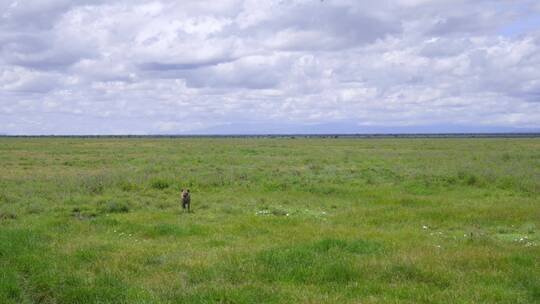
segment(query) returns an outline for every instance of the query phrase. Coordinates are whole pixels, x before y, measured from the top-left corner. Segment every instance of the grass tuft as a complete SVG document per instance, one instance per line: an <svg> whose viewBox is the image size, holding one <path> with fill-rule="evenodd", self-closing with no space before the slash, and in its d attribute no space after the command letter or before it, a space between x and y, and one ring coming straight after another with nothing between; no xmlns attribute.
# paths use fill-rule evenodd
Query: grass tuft
<svg viewBox="0 0 540 304"><path fill-rule="evenodd" d="M129 203L116 201L108 200L100 202L101 208L101 212L106 213L126 213L130 211L130 208L128 204Z"/></svg>
<svg viewBox="0 0 540 304"><path fill-rule="evenodd" d="M151 181L151 186L153 189L162 190L167 189L170 185L170 184L167 180L161 179L155 179Z"/></svg>

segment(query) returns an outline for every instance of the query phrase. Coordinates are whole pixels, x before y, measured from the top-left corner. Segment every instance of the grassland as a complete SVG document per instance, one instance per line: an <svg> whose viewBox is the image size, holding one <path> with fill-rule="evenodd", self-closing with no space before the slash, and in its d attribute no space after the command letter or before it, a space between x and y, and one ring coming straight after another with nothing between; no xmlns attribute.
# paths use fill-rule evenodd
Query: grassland
<svg viewBox="0 0 540 304"><path fill-rule="evenodd" d="M540 139L148 139L20 139L0 138L0 303L540 303ZM191 188L193 214L181 212L178 193L182 187Z"/></svg>

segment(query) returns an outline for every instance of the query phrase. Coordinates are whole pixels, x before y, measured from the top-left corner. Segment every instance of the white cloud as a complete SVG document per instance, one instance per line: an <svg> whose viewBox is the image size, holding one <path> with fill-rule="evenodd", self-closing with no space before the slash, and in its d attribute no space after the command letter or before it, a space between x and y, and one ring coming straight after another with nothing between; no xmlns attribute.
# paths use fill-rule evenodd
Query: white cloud
<svg viewBox="0 0 540 304"><path fill-rule="evenodd" d="M455 0L434 1L424 0L368 1L338 0L267 0L187 1L175 2L142 0L94 1L35 0L22 2L11 0L0 3L0 79L0 133L160 133L193 132L222 125L230 127L283 125L294 132L296 126L320 124L342 124L354 133L354 125L383 126L448 125L540 128L540 33L531 26L513 29L522 16L534 21L539 11L535 1L524 2Z"/></svg>

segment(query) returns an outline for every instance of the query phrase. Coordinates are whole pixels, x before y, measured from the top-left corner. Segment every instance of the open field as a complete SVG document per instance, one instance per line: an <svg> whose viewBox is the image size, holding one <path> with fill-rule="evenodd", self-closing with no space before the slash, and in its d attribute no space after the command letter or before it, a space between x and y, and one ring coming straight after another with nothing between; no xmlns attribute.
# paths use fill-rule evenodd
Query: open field
<svg viewBox="0 0 540 304"><path fill-rule="evenodd" d="M0 138L0 303L540 303L540 139L174 139L50 139ZM183 186L191 188L193 213L182 213L178 194Z"/></svg>

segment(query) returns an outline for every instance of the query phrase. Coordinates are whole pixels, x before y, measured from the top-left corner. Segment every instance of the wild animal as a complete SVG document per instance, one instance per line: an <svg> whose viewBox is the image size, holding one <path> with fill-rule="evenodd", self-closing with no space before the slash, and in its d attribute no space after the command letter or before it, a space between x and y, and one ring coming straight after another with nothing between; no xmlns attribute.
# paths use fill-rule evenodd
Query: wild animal
<svg viewBox="0 0 540 304"><path fill-rule="evenodd" d="M188 189L181 189L181 199L182 207L185 211L187 209L188 212L190 212L190 202L191 204L190 190Z"/></svg>

